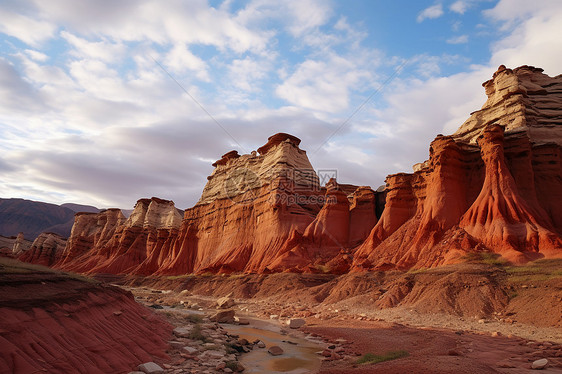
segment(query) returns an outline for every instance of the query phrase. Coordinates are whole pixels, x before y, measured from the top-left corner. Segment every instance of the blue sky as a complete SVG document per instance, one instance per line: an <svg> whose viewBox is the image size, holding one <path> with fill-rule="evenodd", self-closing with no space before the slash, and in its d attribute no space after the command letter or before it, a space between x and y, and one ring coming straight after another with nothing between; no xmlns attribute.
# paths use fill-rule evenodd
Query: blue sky
<svg viewBox="0 0 562 374"><path fill-rule="evenodd" d="M481 84L502 64L513 67L525 64L542 67L549 76L561 74L562 44L559 40L562 26L562 1L542 0L531 4L528 0L354 1L319 0L179 1L82 0L21 1L7 0L0 5L0 197L19 197L56 203L71 202L130 209L138 198L154 196L174 200L181 209L195 204L212 169L211 163L232 148L244 154L256 149L273 133L288 132L300 137L314 167L337 169L339 182L378 187L389 173L410 172L412 165L428 158L429 143L438 133L451 134L486 100Z"/></svg>

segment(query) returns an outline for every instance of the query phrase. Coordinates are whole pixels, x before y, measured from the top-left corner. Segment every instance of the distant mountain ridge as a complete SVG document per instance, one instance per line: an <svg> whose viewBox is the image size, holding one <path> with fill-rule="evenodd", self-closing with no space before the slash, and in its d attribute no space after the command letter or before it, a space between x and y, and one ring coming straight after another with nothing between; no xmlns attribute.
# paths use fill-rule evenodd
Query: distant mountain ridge
<svg viewBox="0 0 562 374"><path fill-rule="evenodd" d="M34 201L18 198L0 198L0 235L7 236L17 236L19 232L24 232L24 237L28 240L33 240L43 232L53 232L66 238L69 237L74 220L75 213L82 212L98 213L101 210L92 206L69 203L59 205Z"/></svg>

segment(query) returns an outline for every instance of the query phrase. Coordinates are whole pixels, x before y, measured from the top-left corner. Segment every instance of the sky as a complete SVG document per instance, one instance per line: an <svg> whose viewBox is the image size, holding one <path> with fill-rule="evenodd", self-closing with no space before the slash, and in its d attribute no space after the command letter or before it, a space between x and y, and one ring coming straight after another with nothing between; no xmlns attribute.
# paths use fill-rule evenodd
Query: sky
<svg viewBox="0 0 562 374"><path fill-rule="evenodd" d="M512 68L525 64L541 67L552 77L562 73L562 0L443 0L439 1L321 0L169 0L34 0L1 0L0 11L0 197L29 199L59 204L69 202L130 209L138 199L153 196L173 200L181 210L195 205L217 158L233 149L246 154L266 143L268 136L285 131L302 139L301 145L315 168L337 170L338 182L379 187L389 173L412 172L412 165L427 159L430 142L439 134L452 134L486 99L481 83L489 79L500 63Z"/></svg>

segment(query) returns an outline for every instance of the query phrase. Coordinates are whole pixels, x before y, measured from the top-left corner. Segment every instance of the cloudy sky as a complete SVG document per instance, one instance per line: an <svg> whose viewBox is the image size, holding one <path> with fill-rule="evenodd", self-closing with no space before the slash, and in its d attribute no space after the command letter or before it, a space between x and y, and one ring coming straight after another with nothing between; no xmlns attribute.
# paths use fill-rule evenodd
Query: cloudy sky
<svg viewBox="0 0 562 374"><path fill-rule="evenodd" d="M105 207L131 208L138 198L155 196L174 200L179 208L191 207L197 201L215 160L233 148L244 154L260 147L272 133L287 132L299 136L315 168L337 169L339 182L379 187L387 174L411 170L413 164L427 159L429 143L439 133L450 134L486 101L481 85L502 63L512 68L524 64L542 67L551 76L562 74L562 1L556 0L410 0L383 1L365 0L187 0L183 1L119 0L1 0L0 13L0 198L18 197L55 203L73 202Z"/></svg>

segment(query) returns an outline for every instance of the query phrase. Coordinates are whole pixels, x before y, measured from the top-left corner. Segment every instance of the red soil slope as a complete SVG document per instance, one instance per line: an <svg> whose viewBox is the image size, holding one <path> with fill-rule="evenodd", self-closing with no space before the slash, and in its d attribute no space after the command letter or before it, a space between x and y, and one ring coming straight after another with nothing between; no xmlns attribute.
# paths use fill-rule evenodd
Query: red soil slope
<svg viewBox="0 0 562 374"><path fill-rule="evenodd" d="M47 272L44 268L23 266L14 260L3 259L0 264L0 347L0 373L33 373L38 372L61 373L126 373L135 368L138 364L160 358L166 358L167 340L171 333L171 326L157 317L149 310L137 304L131 294L115 287L100 285L95 282L70 277L62 273Z"/></svg>

